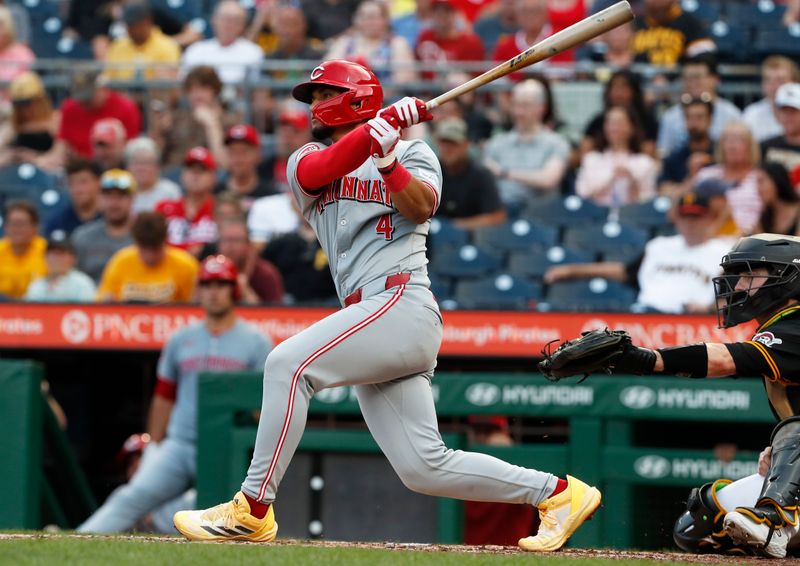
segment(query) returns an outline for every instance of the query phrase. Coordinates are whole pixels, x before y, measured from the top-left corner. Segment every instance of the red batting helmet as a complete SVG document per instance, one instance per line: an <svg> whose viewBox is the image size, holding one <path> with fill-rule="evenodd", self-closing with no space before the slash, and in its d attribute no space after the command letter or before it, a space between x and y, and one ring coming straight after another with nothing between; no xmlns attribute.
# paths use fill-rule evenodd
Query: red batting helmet
<svg viewBox="0 0 800 566"><path fill-rule="evenodd" d="M208 257L202 262L198 278L199 283L211 281L220 281L232 283L234 287L234 292L233 296L234 300L239 300L241 293L238 282L238 274L237 269L233 261L224 255L219 254Z"/></svg>
<svg viewBox="0 0 800 566"><path fill-rule="evenodd" d="M322 63L311 72L310 81L295 86L292 92L293 98L310 105L312 90L315 86L329 86L344 90L341 94L316 105L312 112L315 118L325 126L334 127L356 123L375 117L383 102L383 90L377 78L370 70L357 63L343 60L333 60Z"/></svg>

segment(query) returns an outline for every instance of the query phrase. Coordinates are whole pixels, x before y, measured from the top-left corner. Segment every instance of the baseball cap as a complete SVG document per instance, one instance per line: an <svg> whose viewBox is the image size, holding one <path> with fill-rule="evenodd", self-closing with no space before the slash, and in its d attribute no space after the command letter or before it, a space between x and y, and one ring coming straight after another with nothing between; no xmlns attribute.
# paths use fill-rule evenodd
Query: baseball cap
<svg viewBox="0 0 800 566"><path fill-rule="evenodd" d="M212 171L216 171L216 164L212 154L206 147L198 146L190 149L186 154L183 162L185 166L189 166L199 164Z"/></svg>
<svg viewBox="0 0 800 566"><path fill-rule="evenodd" d="M731 186L728 182L718 178L706 178L695 184L693 188L693 193L699 198L703 198L707 200L716 196L724 196Z"/></svg>
<svg viewBox="0 0 800 566"><path fill-rule="evenodd" d="M27 71L17 76L12 82L9 89L9 94L12 102L25 102L33 99L42 97L45 93L43 84L39 76L35 73Z"/></svg>
<svg viewBox="0 0 800 566"><path fill-rule="evenodd" d="M74 255L75 251L68 237L62 233L54 233L48 238L46 251L60 250L65 251Z"/></svg>
<svg viewBox="0 0 800 566"><path fill-rule="evenodd" d="M132 2L125 5L123 9L122 18L125 24L130 25L135 24L147 18L152 18L152 11L149 5L144 2Z"/></svg>
<svg viewBox="0 0 800 566"><path fill-rule="evenodd" d="M132 193L136 191L137 185L136 181L132 174L125 170L121 169L110 169L102 174L100 184L101 182L101 190L112 190L114 189Z"/></svg>
<svg viewBox="0 0 800 566"><path fill-rule="evenodd" d="M685 194L678 200L677 211L680 216L703 216L710 211L708 199L707 197L698 196L696 193L691 192L686 194Z"/></svg>
<svg viewBox="0 0 800 566"><path fill-rule="evenodd" d="M485 426L499 429L503 431L508 431L509 427L509 422L507 417L500 415L470 415L467 419L468 424L475 426Z"/></svg>
<svg viewBox="0 0 800 566"><path fill-rule="evenodd" d="M791 107L800 110L800 83L787 83L780 86L776 92L775 101L776 106L781 107Z"/></svg>
<svg viewBox="0 0 800 566"><path fill-rule="evenodd" d="M467 140L467 123L461 118L454 117L442 120L436 125L435 134L435 138L442 140L461 143Z"/></svg>
<svg viewBox="0 0 800 566"><path fill-rule="evenodd" d="M112 145L126 138L126 129L120 120L116 118L104 118L94 123L90 133L90 141L93 143L102 143L108 145Z"/></svg>
<svg viewBox="0 0 800 566"><path fill-rule="evenodd" d="M280 113L278 121L280 125L288 125L293 127L298 130L306 130L310 128L310 120L307 112L300 110L285 110Z"/></svg>
<svg viewBox="0 0 800 566"><path fill-rule="evenodd" d="M224 142L226 144L236 141L242 141L254 146L260 147L260 137L255 127L249 125L239 124L232 127L226 132Z"/></svg>
<svg viewBox="0 0 800 566"><path fill-rule="evenodd" d="M89 102L93 98L95 91L99 85L101 73L97 70L86 70L73 73L71 82L70 95L79 102Z"/></svg>

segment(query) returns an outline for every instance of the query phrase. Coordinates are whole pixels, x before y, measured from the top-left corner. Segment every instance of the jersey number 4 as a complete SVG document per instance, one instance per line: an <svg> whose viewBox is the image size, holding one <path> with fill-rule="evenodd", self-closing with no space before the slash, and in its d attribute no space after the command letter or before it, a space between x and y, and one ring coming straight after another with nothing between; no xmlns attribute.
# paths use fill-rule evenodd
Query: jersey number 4
<svg viewBox="0 0 800 566"><path fill-rule="evenodd" d="M383 235L385 240L389 241L392 240L394 228L392 224L391 218L391 214L383 214L379 219L376 226L376 233Z"/></svg>

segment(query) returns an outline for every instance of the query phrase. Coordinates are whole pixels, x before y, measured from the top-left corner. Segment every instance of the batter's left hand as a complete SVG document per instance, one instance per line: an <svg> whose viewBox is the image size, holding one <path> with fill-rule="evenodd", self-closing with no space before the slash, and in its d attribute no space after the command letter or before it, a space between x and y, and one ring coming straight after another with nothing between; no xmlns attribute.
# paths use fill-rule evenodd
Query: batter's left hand
<svg viewBox="0 0 800 566"><path fill-rule="evenodd" d="M433 119L433 115L427 110L425 102L417 98L411 97L405 97L390 106L379 111L377 115L386 118L390 116L395 119L402 129Z"/></svg>
<svg viewBox="0 0 800 566"><path fill-rule="evenodd" d="M375 158L381 159L389 157L394 158L393 151L400 138L401 132L394 119L379 116L368 121L366 125L368 132L372 139L370 151L371 155Z"/></svg>

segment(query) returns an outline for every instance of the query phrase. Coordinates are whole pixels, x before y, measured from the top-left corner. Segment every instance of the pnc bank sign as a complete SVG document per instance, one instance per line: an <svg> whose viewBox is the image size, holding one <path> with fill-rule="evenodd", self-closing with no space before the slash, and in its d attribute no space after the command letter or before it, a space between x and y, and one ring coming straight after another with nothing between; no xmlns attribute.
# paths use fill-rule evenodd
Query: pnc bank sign
<svg viewBox="0 0 800 566"><path fill-rule="evenodd" d="M161 345L178 329L199 319L193 315L173 314L162 314L147 312L90 312L80 309L73 309L66 312L61 319L60 330L63 339L70 344L79 345L89 343L112 346L139 345Z"/></svg>

